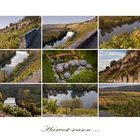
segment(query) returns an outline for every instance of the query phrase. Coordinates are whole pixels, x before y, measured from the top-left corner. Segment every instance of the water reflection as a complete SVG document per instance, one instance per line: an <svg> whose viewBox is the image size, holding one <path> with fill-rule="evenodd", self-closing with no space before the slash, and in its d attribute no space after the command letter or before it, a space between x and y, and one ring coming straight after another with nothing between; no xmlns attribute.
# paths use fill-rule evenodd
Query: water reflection
<svg viewBox="0 0 140 140"><path fill-rule="evenodd" d="M137 21L132 24L125 24L114 27L110 29L102 30L99 31L100 35L100 43L104 43L102 42L107 41L111 40L112 36L116 35L122 32L126 32L130 33L134 31L135 29L140 28L140 21Z"/></svg>
<svg viewBox="0 0 140 140"><path fill-rule="evenodd" d="M74 35L74 32L70 31L68 32L67 32L66 36L64 36L61 40L57 40L57 41L50 44L47 44L45 47L46 49L49 48L55 47L54 48L59 46L63 44Z"/></svg>
<svg viewBox="0 0 140 140"><path fill-rule="evenodd" d="M9 73L11 73L18 64L22 62L26 59L28 58L29 54L25 51L16 51L16 55L10 60L8 62L5 66L0 69L3 70Z"/></svg>
<svg viewBox="0 0 140 140"><path fill-rule="evenodd" d="M48 99L52 99L57 100L57 104L60 105L61 103L61 101L75 99L73 98L78 98L82 101L84 109L85 108L92 108L94 103L95 105L97 102L97 94L94 90L86 91L70 90L48 90L45 94Z"/></svg>

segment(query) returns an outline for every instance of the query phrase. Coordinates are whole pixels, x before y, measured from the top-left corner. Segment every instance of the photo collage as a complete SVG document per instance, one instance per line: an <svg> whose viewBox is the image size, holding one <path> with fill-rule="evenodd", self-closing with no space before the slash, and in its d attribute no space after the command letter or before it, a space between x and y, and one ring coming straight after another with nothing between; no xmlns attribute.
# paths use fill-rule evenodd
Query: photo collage
<svg viewBox="0 0 140 140"><path fill-rule="evenodd" d="M140 117L140 16L0 16L0 98L0 117Z"/></svg>

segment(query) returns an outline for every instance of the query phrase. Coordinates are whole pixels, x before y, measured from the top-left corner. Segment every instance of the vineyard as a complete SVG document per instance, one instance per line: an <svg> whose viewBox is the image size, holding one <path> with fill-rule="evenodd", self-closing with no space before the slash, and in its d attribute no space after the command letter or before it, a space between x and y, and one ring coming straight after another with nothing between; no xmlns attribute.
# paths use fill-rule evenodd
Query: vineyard
<svg viewBox="0 0 140 140"><path fill-rule="evenodd" d="M43 58L43 81L46 83L65 83L63 82L72 83L96 83L97 81L97 52L95 51L75 51L69 50L71 51L44 51Z"/></svg>
<svg viewBox="0 0 140 140"><path fill-rule="evenodd" d="M100 110L106 110L104 111L109 112L113 114L115 115L113 116L130 117L139 117L140 115L140 92L134 92L118 91L101 91L100 94L100 100L99 102L100 106Z"/></svg>

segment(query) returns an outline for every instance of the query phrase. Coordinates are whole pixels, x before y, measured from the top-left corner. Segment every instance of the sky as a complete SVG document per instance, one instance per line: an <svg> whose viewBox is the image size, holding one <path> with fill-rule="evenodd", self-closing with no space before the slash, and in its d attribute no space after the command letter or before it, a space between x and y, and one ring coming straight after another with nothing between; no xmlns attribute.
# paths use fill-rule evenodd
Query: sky
<svg viewBox="0 0 140 140"><path fill-rule="evenodd" d="M0 29L5 28L7 25L8 27L10 23L14 23L17 22L23 18L25 16L0 16Z"/></svg>
<svg viewBox="0 0 140 140"><path fill-rule="evenodd" d="M119 59L124 57L126 54L126 50L100 50L99 53L99 63L100 63L99 67L99 71L103 70L107 67L105 66L110 66L110 62L113 60L119 60Z"/></svg>
<svg viewBox="0 0 140 140"><path fill-rule="evenodd" d="M114 87L127 86L131 86L135 84L99 84L100 89L101 88Z"/></svg>
<svg viewBox="0 0 140 140"><path fill-rule="evenodd" d="M45 16L47 17L43 17L43 23L46 24L64 24L73 23L86 21L94 18L96 16Z"/></svg>

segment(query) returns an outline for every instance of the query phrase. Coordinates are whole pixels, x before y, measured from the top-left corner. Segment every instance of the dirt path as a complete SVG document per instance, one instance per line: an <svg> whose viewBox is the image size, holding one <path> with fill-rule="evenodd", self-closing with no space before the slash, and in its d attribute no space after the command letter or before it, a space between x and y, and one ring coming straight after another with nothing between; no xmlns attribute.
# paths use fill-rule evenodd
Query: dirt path
<svg viewBox="0 0 140 140"><path fill-rule="evenodd" d="M23 79L25 80L20 82L24 83L40 83L41 79L41 71L37 71L39 72L34 72L33 75L31 75L25 79Z"/></svg>
<svg viewBox="0 0 140 140"><path fill-rule="evenodd" d="M0 112L0 117L10 117L10 115L7 115L5 112L1 111Z"/></svg>
<svg viewBox="0 0 140 140"><path fill-rule="evenodd" d="M111 113L104 110L102 110L98 113L101 114L98 116L103 117L115 117L115 115Z"/></svg>
<svg viewBox="0 0 140 140"><path fill-rule="evenodd" d="M27 66L25 66L21 68L20 69L13 77L11 77L9 81L11 81L15 78L19 76L27 67L28 69L28 67L31 63L37 59L38 59L36 55L33 57L32 57L26 65ZM36 77L37 77L37 76L36 75Z"/></svg>

